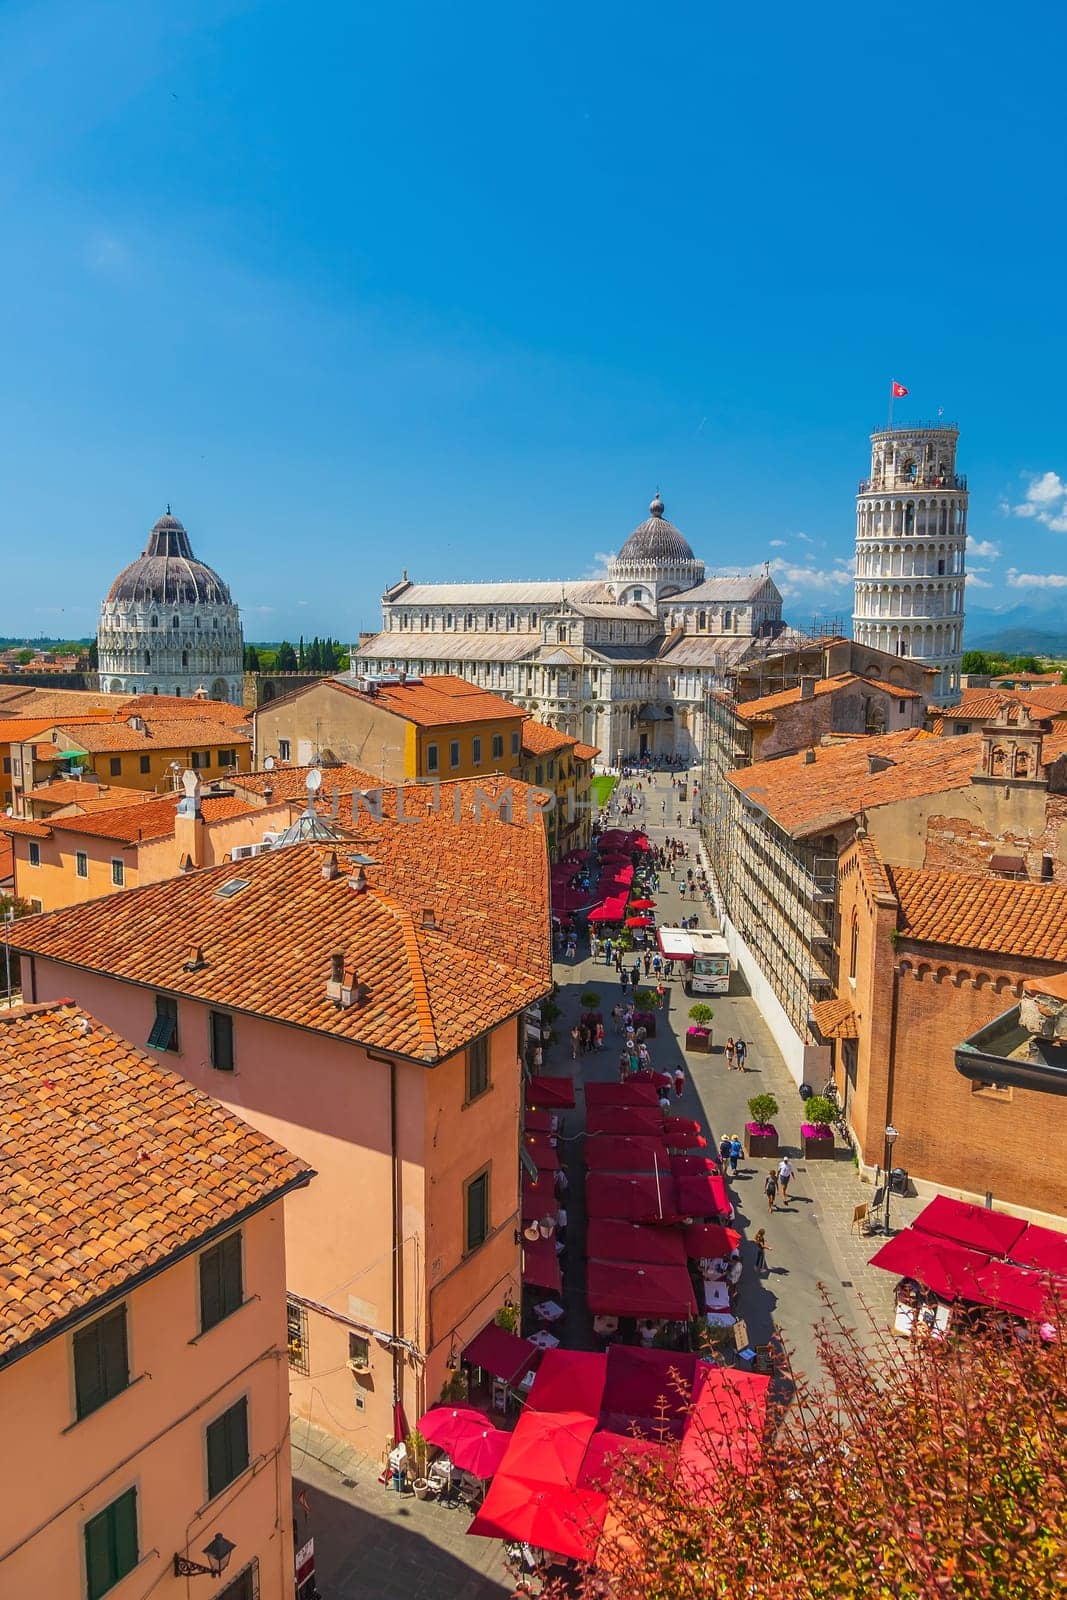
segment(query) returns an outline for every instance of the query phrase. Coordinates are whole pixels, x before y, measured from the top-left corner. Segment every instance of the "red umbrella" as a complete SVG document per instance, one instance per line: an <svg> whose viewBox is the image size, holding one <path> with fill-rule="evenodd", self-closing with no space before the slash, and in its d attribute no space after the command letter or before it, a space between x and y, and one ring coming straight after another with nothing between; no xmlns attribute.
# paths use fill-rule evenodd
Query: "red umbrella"
<svg viewBox="0 0 1067 1600"><path fill-rule="evenodd" d="M647 928L653 925L653 920L648 916L639 916L626 917L625 926L629 928Z"/></svg>
<svg viewBox="0 0 1067 1600"><path fill-rule="evenodd" d="M596 1427L595 1418L582 1411L546 1411L526 1409L523 1413L510 1437L507 1465L508 1475L525 1477L530 1482L575 1486L588 1443Z"/></svg>
<svg viewBox="0 0 1067 1600"><path fill-rule="evenodd" d="M594 1558L597 1541L607 1512L607 1496L597 1491L534 1483L499 1473L495 1478L478 1513L468 1529L469 1533L486 1537L522 1541L557 1554L588 1562Z"/></svg>
<svg viewBox="0 0 1067 1600"><path fill-rule="evenodd" d="M418 1428L428 1442L446 1451L455 1464L474 1472L461 1457L465 1452L472 1451L475 1444L486 1432L499 1433L505 1445L511 1436L492 1427L485 1414L473 1408L438 1406L427 1411L419 1421ZM488 1476L479 1472L478 1476Z"/></svg>
<svg viewBox="0 0 1067 1600"><path fill-rule="evenodd" d="M631 909L635 911L641 911L655 909L657 903L655 900L646 898L640 898L630 901Z"/></svg>

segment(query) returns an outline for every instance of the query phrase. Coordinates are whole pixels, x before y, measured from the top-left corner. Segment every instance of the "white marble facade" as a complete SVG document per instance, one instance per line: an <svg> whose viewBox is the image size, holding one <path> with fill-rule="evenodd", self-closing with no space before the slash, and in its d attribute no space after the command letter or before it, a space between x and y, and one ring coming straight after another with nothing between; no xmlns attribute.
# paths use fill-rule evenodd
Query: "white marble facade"
<svg viewBox="0 0 1067 1600"><path fill-rule="evenodd" d="M452 672L527 707L537 718L599 748L606 763L644 752L698 759L702 749L706 690L723 684L728 669L761 652L783 631L782 597L766 570L756 575L710 578L681 533L667 519L657 494L647 520L637 527L610 563L605 580L416 584L405 575L382 596L383 630L359 648L353 668L366 674Z"/></svg>

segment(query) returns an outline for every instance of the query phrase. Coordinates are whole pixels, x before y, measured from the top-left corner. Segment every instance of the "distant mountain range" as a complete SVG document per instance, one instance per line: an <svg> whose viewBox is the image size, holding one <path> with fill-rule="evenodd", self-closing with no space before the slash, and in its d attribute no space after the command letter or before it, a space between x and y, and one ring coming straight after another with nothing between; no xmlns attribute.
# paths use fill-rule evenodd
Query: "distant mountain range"
<svg viewBox="0 0 1067 1600"><path fill-rule="evenodd" d="M1009 654L1030 653L1060 657L1067 656L1067 597L1062 590L1037 591L1034 600L1002 608L983 608L968 602L965 623L964 648L982 648L1000 650Z"/></svg>

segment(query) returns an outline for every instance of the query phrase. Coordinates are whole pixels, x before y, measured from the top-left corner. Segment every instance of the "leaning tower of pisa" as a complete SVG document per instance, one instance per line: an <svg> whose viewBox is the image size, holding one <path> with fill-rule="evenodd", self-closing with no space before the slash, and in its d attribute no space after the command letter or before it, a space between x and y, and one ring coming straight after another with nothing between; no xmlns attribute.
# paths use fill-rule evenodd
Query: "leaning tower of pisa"
<svg viewBox="0 0 1067 1600"><path fill-rule="evenodd" d="M859 643L924 662L937 671L932 700L948 704L959 697L964 609L966 523L968 498L966 478L956 471L957 426L940 422L897 427L873 433L870 477L860 482L857 500L857 527L853 637Z"/></svg>

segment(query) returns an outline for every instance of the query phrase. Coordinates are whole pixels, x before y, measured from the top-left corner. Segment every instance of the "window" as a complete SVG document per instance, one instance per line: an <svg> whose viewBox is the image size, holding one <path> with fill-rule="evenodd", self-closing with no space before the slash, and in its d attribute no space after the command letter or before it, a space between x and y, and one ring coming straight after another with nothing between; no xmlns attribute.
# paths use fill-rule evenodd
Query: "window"
<svg viewBox="0 0 1067 1600"><path fill-rule="evenodd" d="M229 749L227 750L220 750L217 754L217 763L219 767L228 767L236 765L236 754L234 750Z"/></svg>
<svg viewBox="0 0 1067 1600"><path fill-rule="evenodd" d="M29 900L31 911L35 914L41 913L43 909L43 903L40 899L31 897Z"/></svg>
<svg viewBox="0 0 1067 1600"><path fill-rule="evenodd" d="M278 747L279 757L282 761L288 762L291 758L291 745L289 740L280 739Z"/></svg>
<svg viewBox="0 0 1067 1600"><path fill-rule="evenodd" d="M467 1052L467 1070L466 1101L471 1102L486 1092L490 1086L489 1067L488 1035L483 1035L471 1042Z"/></svg>
<svg viewBox="0 0 1067 1600"><path fill-rule="evenodd" d="M79 878L88 878L88 857L86 852L82 851L77 851L75 856L76 874Z"/></svg>
<svg viewBox="0 0 1067 1600"><path fill-rule="evenodd" d="M155 995L155 1019L147 1041L148 1047L160 1050L177 1051L179 1046L177 1001L173 996Z"/></svg>
<svg viewBox="0 0 1067 1600"><path fill-rule="evenodd" d="M73 1340L76 1412L78 1419L86 1417L129 1386L126 1308L124 1304L74 1333Z"/></svg>
<svg viewBox="0 0 1067 1600"><path fill-rule="evenodd" d="M304 1307L292 1301L287 1301L287 1339L289 1367L305 1376L310 1374L308 1330L308 1314Z"/></svg>
<svg viewBox="0 0 1067 1600"><path fill-rule="evenodd" d="M137 1527L136 1490L132 1487L86 1523L84 1530L88 1600L98 1600L138 1564L139 1557Z"/></svg>
<svg viewBox="0 0 1067 1600"><path fill-rule="evenodd" d="M150 757L146 755L139 756L139 771L143 774L148 774L151 769L151 761Z"/></svg>
<svg viewBox="0 0 1067 1600"><path fill-rule="evenodd" d="M858 949L858 919L854 913L851 924L849 967L849 977L854 981L857 975Z"/></svg>
<svg viewBox="0 0 1067 1600"><path fill-rule="evenodd" d="M248 1397L243 1397L205 1429L206 1437L208 1477L208 1499L214 1499L248 1466Z"/></svg>
<svg viewBox="0 0 1067 1600"><path fill-rule="evenodd" d="M109 759L109 772L112 777L117 777L121 775L122 769L121 757L113 757Z"/></svg>
<svg viewBox="0 0 1067 1600"><path fill-rule="evenodd" d="M435 744L430 744L426 746L427 771L432 773L439 771L439 757L438 746Z"/></svg>
<svg viewBox="0 0 1067 1600"><path fill-rule="evenodd" d="M111 864L111 878L113 886L120 887L124 886L124 864L122 860L118 859L112 859Z"/></svg>
<svg viewBox="0 0 1067 1600"><path fill-rule="evenodd" d="M370 1342L368 1338L357 1333L349 1332L348 1339L348 1361L350 1366L359 1370L368 1370L370 1365Z"/></svg>
<svg viewBox="0 0 1067 1600"><path fill-rule="evenodd" d="M475 765L480 764L482 757L482 741L480 736L474 736L472 739L472 761Z"/></svg>
<svg viewBox="0 0 1067 1600"><path fill-rule="evenodd" d="M460 763L460 741L452 740L449 746L450 762L450 766L454 769L458 767Z"/></svg>
<svg viewBox="0 0 1067 1600"><path fill-rule="evenodd" d="M201 1313L201 1332L206 1332L240 1307L243 1302L243 1282L241 1244L240 1232L231 1235L200 1255L199 1262Z"/></svg>
<svg viewBox="0 0 1067 1600"><path fill-rule="evenodd" d="M503 757L504 751L504 743L503 736L495 733L492 737L492 755L495 759Z"/></svg>
<svg viewBox="0 0 1067 1600"><path fill-rule="evenodd" d="M210 766L211 762L210 752L206 751L192 751L191 763L193 770L202 770Z"/></svg>
<svg viewBox="0 0 1067 1600"><path fill-rule="evenodd" d="M482 1245L489 1233L489 1171L488 1167L466 1182L464 1193L466 1252L471 1252Z"/></svg>
<svg viewBox="0 0 1067 1600"><path fill-rule="evenodd" d="M30 841L28 847L28 864L33 867L40 867L40 844L36 841Z"/></svg>
<svg viewBox="0 0 1067 1600"><path fill-rule="evenodd" d="M180 620L178 616L174 616L172 619L172 629L175 630L180 627Z"/></svg>
<svg viewBox="0 0 1067 1600"><path fill-rule="evenodd" d="M3 772L6 774L10 774L12 769L11 766L11 757L3 757Z"/></svg>
<svg viewBox="0 0 1067 1600"><path fill-rule="evenodd" d="M555 759L550 759L547 764L547 775L550 782L555 779L556 764Z"/></svg>
<svg viewBox="0 0 1067 1600"><path fill-rule="evenodd" d="M518 756L520 749L520 735L519 731L514 731L511 736L511 753Z"/></svg>
<svg viewBox="0 0 1067 1600"><path fill-rule="evenodd" d="M259 1600L259 1569L258 1558L255 1558L216 1596L214 1600Z"/></svg>
<svg viewBox="0 0 1067 1600"><path fill-rule="evenodd" d="M182 650L182 669L188 669L188 650Z"/></svg>
<svg viewBox="0 0 1067 1600"><path fill-rule="evenodd" d="M231 1015L213 1010L210 1014L210 1031L211 1065L217 1070L230 1072L234 1071L233 1030L233 1020Z"/></svg>

